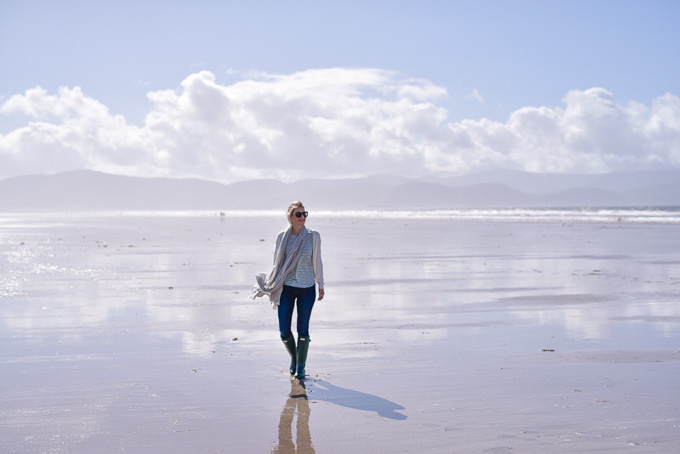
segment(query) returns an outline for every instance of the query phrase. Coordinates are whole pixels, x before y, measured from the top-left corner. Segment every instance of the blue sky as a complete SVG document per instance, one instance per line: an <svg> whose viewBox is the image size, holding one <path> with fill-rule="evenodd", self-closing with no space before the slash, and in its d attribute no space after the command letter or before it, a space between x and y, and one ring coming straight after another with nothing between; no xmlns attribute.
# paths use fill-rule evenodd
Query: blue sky
<svg viewBox="0 0 680 454"><path fill-rule="evenodd" d="M377 1L371 2L189 1L1 1L0 8L0 120L0 177L84 168L131 174L197 176L224 181L290 174L285 161L324 176L355 176L367 173L426 175L457 173L503 167L534 171L587 172L680 167L678 97L680 93L680 33L676 31L680 13L680 1ZM217 124L198 124L184 106L200 101L203 109L217 109L232 120L222 126L235 132L228 138ZM322 94L337 93L341 97L320 104L315 93L305 91L311 82ZM275 112L285 112L290 121L271 120ZM624 127L624 141L607 137ZM291 90L296 90L295 110L290 112ZM230 102L216 107L207 105L219 98ZM172 101L158 94L170 91L177 96ZM114 129L116 138L102 141ZM207 90L213 90L208 97L196 97ZM73 139L80 132L90 140ZM421 95L409 96L415 86ZM379 102L379 112L370 111Z"/></svg>

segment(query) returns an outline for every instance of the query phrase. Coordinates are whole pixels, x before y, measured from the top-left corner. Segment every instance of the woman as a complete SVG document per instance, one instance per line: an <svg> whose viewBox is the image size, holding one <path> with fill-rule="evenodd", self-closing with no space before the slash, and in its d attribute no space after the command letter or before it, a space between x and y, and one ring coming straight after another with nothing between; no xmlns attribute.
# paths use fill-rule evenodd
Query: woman
<svg viewBox="0 0 680 454"><path fill-rule="evenodd" d="M298 378L304 378L306 359L309 346L309 322L316 297L316 283L319 287L318 301L323 300L324 293L323 269L320 248L321 240L318 232L307 229L305 225L308 214L301 201L295 201L288 206L287 217L290 225L288 229L279 233L276 242L273 268L269 275L262 273L256 275L257 284L253 288L252 299L259 296L268 295L278 313L280 336L291 357L290 373ZM291 330L292 316L297 303L297 324L298 340L297 347Z"/></svg>

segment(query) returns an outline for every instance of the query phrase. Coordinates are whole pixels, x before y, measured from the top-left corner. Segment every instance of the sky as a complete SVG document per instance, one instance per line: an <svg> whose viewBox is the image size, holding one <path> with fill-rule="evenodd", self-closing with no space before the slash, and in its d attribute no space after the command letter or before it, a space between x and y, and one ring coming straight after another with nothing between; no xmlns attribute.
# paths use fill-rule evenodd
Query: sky
<svg viewBox="0 0 680 454"><path fill-rule="evenodd" d="M680 168L680 3L674 0L468 1L172 1L72 1L0 0L0 178L86 169L135 176L195 177L227 183L258 178L282 179L357 177L376 174L436 178L500 168L534 172L591 173Z"/></svg>

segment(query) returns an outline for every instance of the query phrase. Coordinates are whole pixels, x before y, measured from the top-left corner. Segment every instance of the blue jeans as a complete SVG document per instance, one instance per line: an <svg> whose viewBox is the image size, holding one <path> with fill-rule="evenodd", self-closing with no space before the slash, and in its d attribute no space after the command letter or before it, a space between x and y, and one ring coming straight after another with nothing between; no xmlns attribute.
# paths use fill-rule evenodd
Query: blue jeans
<svg viewBox="0 0 680 454"><path fill-rule="evenodd" d="M297 328L298 336L304 338L309 338L309 323L312 311L316 298L316 285L305 288L300 288L284 285L280 299L280 303L278 307L278 313L280 334L282 338L286 338L292 335L291 327L293 312L297 301Z"/></svg>

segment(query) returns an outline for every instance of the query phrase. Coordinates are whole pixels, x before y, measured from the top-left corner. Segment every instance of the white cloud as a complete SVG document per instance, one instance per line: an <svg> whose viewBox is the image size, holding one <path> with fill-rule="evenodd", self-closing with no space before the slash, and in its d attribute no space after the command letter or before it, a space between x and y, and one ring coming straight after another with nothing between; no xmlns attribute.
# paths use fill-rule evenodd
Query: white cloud
<svg viewBox="0 0 680 454"><path fill-rule="evenodd" d="M569 91L560 107L526 107L513 112L505 123L482 120L447 121L447 111L436 102L447 96L446 90L426 80L399 80L396 73L375 69L330 68L304 71L286 75L255 73L236 83L222 86L211 72L193 73L182 82L180 89L148 92L148 97L153 104L142 127L127 124L123 117L110 114L107 107L84 94L80 88L62 88L54 95L38 87L8 98L0 107L4 115L23 114L33 119L24 126L0 137L0 177L29 173L47 173L78 168L147 176L194 176L228 182L247 178L274 177L288 180L306 176L341 176L383 173L410 175L470 171L494 167L557 172L596 172L657 166L680 167L680 97L665 94L646 106L639 103L617 104L613 94L601 88Z"/></svg>
<svg viewBox="0 0 680 454"><path fill-rule="evenodd" d="M469 96L471 96L469 97L478 101L478 102L483 104L485 101L478 89L474 88L475 89L472 89Z"/></svg>

